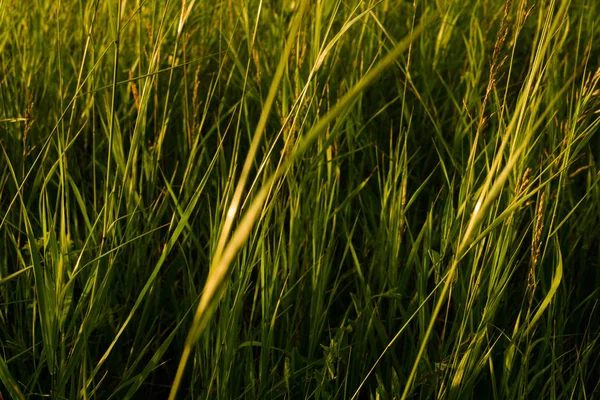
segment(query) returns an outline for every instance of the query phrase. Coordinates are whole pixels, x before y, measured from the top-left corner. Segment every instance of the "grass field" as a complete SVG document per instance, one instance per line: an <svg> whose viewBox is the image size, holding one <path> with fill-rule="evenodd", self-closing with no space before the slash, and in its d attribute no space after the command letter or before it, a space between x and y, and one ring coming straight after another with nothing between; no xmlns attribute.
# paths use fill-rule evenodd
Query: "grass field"
<svg viewBox="0 0 600 400"><path fill-rule="evenodd" d="M420 0L216 0L0 0L0 399L591 399L600 397L600 3L594 0Z"/></svg>

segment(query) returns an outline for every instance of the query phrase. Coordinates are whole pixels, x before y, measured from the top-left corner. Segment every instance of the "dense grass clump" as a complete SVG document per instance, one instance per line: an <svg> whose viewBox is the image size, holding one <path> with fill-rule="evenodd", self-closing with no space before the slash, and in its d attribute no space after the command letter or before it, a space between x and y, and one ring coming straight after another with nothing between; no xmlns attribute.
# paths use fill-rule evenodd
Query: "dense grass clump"
<svg viewBox="0 0 600 400"><path fill-rule="evenodd" d="M598 238L600 223L600 3L594 0L366 1L356 0L188 1L106 0L0 0L0 399L167 399L504 399L511 398L586 399L600 397L600 248Z"/></svg>

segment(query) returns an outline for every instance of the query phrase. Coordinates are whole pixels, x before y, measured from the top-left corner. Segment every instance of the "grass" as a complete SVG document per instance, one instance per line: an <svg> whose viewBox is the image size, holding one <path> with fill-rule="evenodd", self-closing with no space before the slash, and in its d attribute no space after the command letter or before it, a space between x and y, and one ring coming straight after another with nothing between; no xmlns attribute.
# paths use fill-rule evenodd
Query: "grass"
<svg viewBox="0 0 600 400"><path fill-rule="evenodd" d="M600 397L599 325L600 249L596 236L600 222L600 88L599 5L594 1L341 1L156 1L0 0L0 398L105 399L140 398L297 399L517 398L584 399Z"/></svg>

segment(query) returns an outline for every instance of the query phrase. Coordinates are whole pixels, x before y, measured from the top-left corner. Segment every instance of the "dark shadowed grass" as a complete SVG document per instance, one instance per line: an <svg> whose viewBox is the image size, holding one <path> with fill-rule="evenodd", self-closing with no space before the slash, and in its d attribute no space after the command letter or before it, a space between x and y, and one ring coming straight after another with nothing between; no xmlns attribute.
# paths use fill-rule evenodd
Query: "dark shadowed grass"
<svg viewBox="0 0 600 400"><path fill-rule="evenodd" d="M0 396L17 399L48 397L55 399L188 398L256 399L271 398L359 399L450 398L595 398L598 394L600 251L596 234L600 225L600 136L600 49L597 44L599 11L595 1L447 1L443 2L361 1L45 1L0 1Z"/></svg>

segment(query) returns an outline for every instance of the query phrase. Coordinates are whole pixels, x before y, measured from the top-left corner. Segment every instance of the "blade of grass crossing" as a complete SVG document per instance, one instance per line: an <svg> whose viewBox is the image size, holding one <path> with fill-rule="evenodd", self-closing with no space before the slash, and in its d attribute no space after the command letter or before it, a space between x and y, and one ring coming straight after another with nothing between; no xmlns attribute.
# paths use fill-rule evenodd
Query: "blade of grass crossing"
<svg viewBox="0 0 600 400"><path fill-rule="evenodd" d="M323 118L319 120L301 140L299 144L289 157L264 183L235 231L227 243L221 236L220 244L213 259L209 276L205 285L202 297L189 332L176 376L171 389L169 399L174 400L181 381L186 364L193 347L205 328L216 307L231 264L239 250L246 241L260 213L273 184L281 177L302 154L306 152L335 119L345 113L358 96L363 91L379 77L384 70L393 65L397 57L408 49L413 40L417 38L433 20L433 15L426 14L423 18L421 24L417 27L378 63L354 86L349 90ZM237 205L234 200L227 215L234 215L237 210ZM297 19L294 25L299 25L299 18L302 14L297 14ZM228 232L222 231L222 235L228 236ZM223 251L219 253L219 247L224 247ZM282 58L282 63L288 58Z"/></svg>

